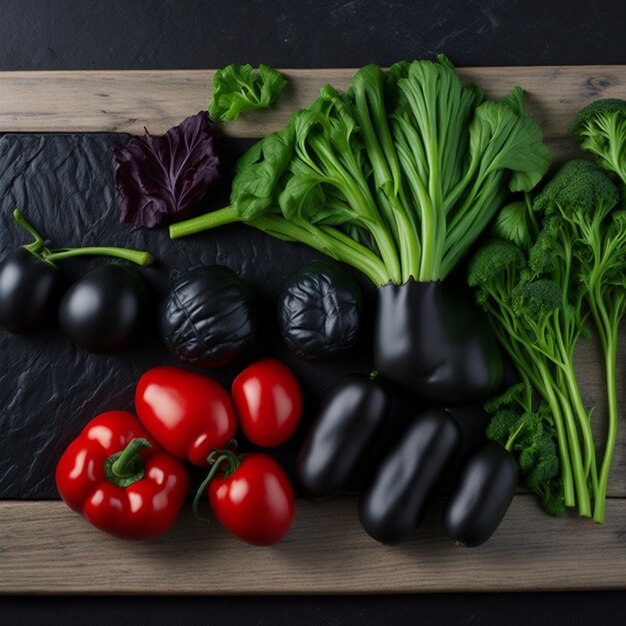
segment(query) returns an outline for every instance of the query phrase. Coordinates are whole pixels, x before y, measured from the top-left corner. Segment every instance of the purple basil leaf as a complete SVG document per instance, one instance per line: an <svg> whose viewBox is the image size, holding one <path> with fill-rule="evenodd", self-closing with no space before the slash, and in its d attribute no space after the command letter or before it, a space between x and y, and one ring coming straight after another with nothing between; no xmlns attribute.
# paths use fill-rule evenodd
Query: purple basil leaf
<svg viewBox="0 0 626 626"><path fill-rule="evenodd" d="M150 228L184 218L202 198L208 188L219 181L219 159L214 150L215 134L214 126L207 112L203 111L190 117L160 136L149 135L147 129L143 137L133 137L127 146L113 146L117 164L115 180L118 192L121 222Z"/></svg>

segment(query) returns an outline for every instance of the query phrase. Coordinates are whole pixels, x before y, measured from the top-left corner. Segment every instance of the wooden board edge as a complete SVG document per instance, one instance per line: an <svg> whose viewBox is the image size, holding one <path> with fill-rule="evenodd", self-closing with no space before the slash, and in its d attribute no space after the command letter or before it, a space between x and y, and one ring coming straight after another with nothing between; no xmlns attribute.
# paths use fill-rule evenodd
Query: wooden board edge
<svg viewBox="0 0 626 626"><path fill-rule="evenodd" d="M437 502L423 524L418 539L400 547L379 546L359 528L355 498L345 497L324 504L298 500L296 522L286 539L273 548L258 548L239 542L214 523L206 527L197 524L187 510L170 534L157 542L138 543L124 542L99 532L60 502L0 501L0 594L183 594L187 595L324 594L377 594L455 592L553 591L626 588L626 498L610 499L607 503L607 521L602 527L573 515L560 519L550 518L538 508L534 497L519 494L495 536L481 548L468 549L455 546L444 534L440 521L441 501Z"/></svg>

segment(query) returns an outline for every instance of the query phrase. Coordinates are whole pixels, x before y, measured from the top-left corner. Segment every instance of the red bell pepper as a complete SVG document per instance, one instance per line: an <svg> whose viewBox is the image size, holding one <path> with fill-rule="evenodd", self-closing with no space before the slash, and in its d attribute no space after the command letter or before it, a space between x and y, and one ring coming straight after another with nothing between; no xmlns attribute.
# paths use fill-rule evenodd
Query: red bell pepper
<svg viewBox="0 0 626 626"><path fill-rule="evenodd" d="M96 527L111 534L128 539L153 539L165 534L177 520L188 491L188 475L183 463L166 453L147 432L135 416L125 411L110 411L101 414L92 420L66 450L57 465L55 477L59 493L68 506L81 514Z"/></svg>
<svg viewBox="0 0 626 626"><path fill-rule="evenodd" d="M237 423L234 405L227 391L216 381L204 375L174 367L163 366L150 369L142 375L136 387L135 404L137 414L143 425L168 452L180 459L187 459L195 465L205 468L208 464L208 458L213 450L226 447L236 433Z"/></svg>

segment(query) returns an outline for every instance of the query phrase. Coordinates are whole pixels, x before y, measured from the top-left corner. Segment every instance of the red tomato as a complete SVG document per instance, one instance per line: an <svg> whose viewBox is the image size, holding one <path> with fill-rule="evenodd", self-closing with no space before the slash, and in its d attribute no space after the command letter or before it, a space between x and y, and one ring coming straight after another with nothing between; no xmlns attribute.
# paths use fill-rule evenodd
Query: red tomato
<svg viewBox="0 0 626 626"><path fill-rule="evenodd" d="M303 404L302 393L297 380L291 370L278 360L267 358L254 363L241 372L233 382L231 392L239 417L241 428L247 438L255 444L266 447L272 447L282 444L293 435L300 421Z"/></svg>
<svg viewBox="0 0 626 626"><path fill-rule="evenodd" d="M215 517L233 535L253 545L266 546L274 544L283 538L289 530L294 514L294 496L292 487L284 470L273 458L261 453L252 453L238 458L237 467L231 469L232 473L213 478L208 487L208 498Z"/></svg>
<svg viewBox="0 0 626 626"><path fill-rule="evenodd" d="M171 454L181 459L187 459L197 466L207 466L207 459L212 450L226 447L235 434L237 426L235 410L227 391L217 382L206 376L174 367L156 367L145 372L138 382L136 389L135 402L137 414L143 425L158 442Z"/></svg>

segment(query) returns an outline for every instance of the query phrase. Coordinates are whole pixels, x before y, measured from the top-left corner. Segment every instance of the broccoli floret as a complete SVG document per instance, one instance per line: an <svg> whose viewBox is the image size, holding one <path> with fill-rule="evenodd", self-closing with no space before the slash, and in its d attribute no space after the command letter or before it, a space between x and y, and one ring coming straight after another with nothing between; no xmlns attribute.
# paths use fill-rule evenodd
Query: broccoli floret
<svg viewBox="0 0 626 626"><path fill-rule="evenodd" d="M528 252L528 267L538 276L545 274L551 270L555 261L556 243L559 234L564 227L564 223L561 217L552 213L543 220L542 228L537 237L535 242L530 248Z"/></svg>
<svg viewBox="0 0 626 626"><path fill-rule="evenodd" d="M548 412L544 403L535 411L528 406L528 398L523 395L526 388L524 384L517 384L490 402L490 408L498 407L486 430L487 439L499 442L515 456L525 484L539 496L546 511L552 515L562 514L564 510L563 491L559 477L560 465L557 449L554 439L554 430L551 422L547 420Z"/></svg>
<svg viewBox="0 0 626 626"><path fill-rule="evenodd" d="M500 443L505 446L510 438L520 426L524 416L518 410L512 409L499 409L493 416L490 421L485 432L487 438Z"/></svg>
<svg viewBox="0 0 626 626"><path fill-rule="evenodd" d="M521 382L511 386L502 394L489 400L484 406L486 412L493 415L501 409L513 406L523 406L522 396L526 391L526 385L522 382Z"/></svg>
<svg viewBox="0 0 626 626"><path fill-rule="evenodd" d="M473 286L486 287L491 283L503 278L507 271L520 269L524 267L526 262L524 256L518 247L511 242L500 239L493 239L479 249L471 261L468 272L468 285Z"/></svg>
<svg viewBox="0 0 626 626"><path fill-rule="evenodd" d="M582 148L595 154L601 167L617 174L626 185L626 101L619 99L601 99L593 102L578 112L574 119L571 130L571 134L580 141Z"/></svg>
<svg viewBox="0 0 626 626"><path fill-rule="evenodd" d="M557 309L561 307L563 302L561 289L558 284L551 280L547 279L540 279L527 284L521 285L514 289L512 296L513 309L518 316L523 317L525 316L536 322L541 318L549 315Z"/></svg>
<svg viewBox="0 0 626 626"><path fill-rule="evenodd" d="M595 215L602 219L618 202L620 197L619 190L607 176L595 165L588 161L577 159L568 162L559 170L534 201L533 208L537 211L543 211L547 214L560 214L566 221L578 224L586 222Z"/></svg>

